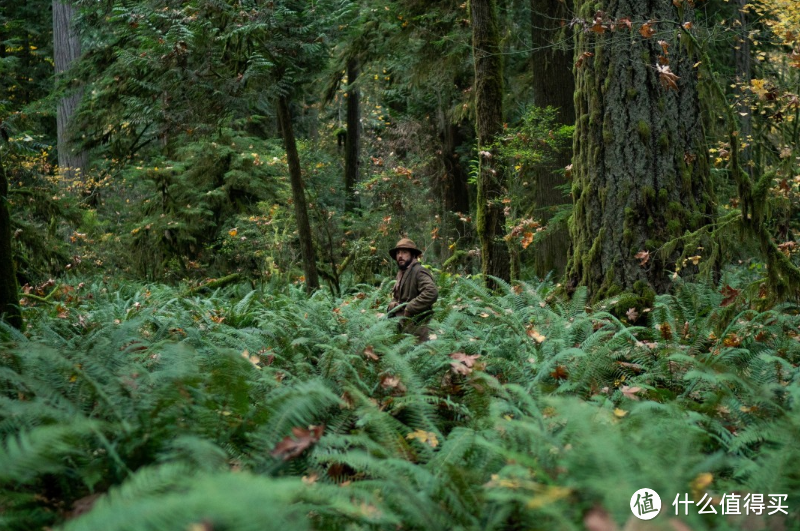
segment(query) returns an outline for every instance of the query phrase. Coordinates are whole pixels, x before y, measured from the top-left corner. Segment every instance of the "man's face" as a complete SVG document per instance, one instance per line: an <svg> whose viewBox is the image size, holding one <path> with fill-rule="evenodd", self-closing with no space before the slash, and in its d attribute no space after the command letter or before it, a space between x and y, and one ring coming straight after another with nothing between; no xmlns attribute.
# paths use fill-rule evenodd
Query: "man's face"
<svg viewBox="0 0 800 531"><path fill-rule="evenodd" d="M411 263L413 258L411 251L404 249L400 249L396 251L395 259L399 268L404 271Z"/></svg>

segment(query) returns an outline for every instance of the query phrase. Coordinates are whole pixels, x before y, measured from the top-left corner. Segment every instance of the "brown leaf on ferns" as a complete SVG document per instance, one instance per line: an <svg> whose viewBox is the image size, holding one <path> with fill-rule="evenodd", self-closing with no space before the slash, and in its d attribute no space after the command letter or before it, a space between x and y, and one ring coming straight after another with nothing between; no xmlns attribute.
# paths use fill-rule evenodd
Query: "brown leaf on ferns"
<svg viewBox="0 0 800 531"><path fill-rule="evenodd" d="M733 288L727 285L722 288L721 293L724 297L720 305L724 307L731 305L736 299L739 295L740 291Z"/></svg>
<svg viewBox="0 0 800 531"><path fill-rule="evenodd" d="M285 437L275 446L270 455L286 461L298 456L304 451L320 440L326 426L322 425L317 426L311 425L306 429L295 427L292 428L292 436Z"/></svg>

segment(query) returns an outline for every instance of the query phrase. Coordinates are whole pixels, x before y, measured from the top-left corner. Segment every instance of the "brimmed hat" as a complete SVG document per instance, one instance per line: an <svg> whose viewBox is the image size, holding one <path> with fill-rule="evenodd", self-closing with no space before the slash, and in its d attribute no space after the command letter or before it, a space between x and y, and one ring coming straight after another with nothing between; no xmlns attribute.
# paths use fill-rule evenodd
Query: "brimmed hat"
<svg viewBox="0 0 800 531"><path fill-rule="evenodd" d="M396 245L393 249L389 250L389 253L393 260L396 259L396 255L397 251L402 249L411 251L417 256L421 255L422 251L416 247L416 245L411 239L403 238L398 241Z"/></svg>

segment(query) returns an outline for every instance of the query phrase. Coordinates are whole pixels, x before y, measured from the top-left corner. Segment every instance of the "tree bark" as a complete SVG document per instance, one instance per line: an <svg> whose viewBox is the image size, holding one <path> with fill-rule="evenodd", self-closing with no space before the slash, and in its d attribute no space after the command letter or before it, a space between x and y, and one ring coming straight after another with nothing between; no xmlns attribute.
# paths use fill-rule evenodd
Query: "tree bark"
<svg viewBox="0 0 800 531"><path fill-rule="evenodd" d="M563 21L571 19L573 0L531 0L532 72L532 92L535 105L542 108L551 106L559 110L557 118L558 122L565 125L575 124L573 61L573 54L564 47L553 46L559 31L564 31ZM569 197L558 188L565 184L561 170L571 162L572 151L565 149L535 168L533 177L536 194L535 199L535 217L547 223L558 206L569 202ZM537 276L542 277L553 271L560 278L565 272L569 247L569 233L567 227L549 229L545 237L534 248L535 257L534 269Z"/></svg>
<svg viewBox="0 0 800 531"><path fill-rule="evenodd" d="M280 129L285 145L293 200L301 251L306 287L307 291L310 292L319 288L319 282L312 235L309 219L299 157L296 144L291 117L288 96L279 96L277 104L277 111Z"/></svg>
<svg viewBox="0 0 800 531"><path fill-rule="evenodd" d="M734 47L734 59L736 71L736 79L740 84L737 90L737 94L740 98L739 112L740 124L740 135L748 145L742 151L740 157L742 166L752 179L754 170L750 164L752 158L752 150L750 146L753 142L746 140L752 136L753 131L750 106L747 102L748 90L752 76L752 60L750 44L748 33L749 24L746 7L748 0L736 0L737 15L740 23L739 29L741 37L736 37L738 41Z"/></svg>
<svg viewBox="0 0 800 531"><path fill-rule="evenodd" d="M19 303L18 289L14 267L11 245L11 221L8 206L8 183L2 158L2 154L0 152L0 318L17 329L22 329L22 320Z"/></svg>
<svg viewBox="0 0 800 531"><path fill-rule="evenodd" d="M503 128L503 85L501 53L495 0L471 0L470 7L475 73L476 121L479 156L479 169L477 199L477 228L481 244L481 254L482 270L487 286L495 287L490 275L508 281L510 277L510 260L508 247L504 239L506 218L502 201L506 194L504 170L493 144Z"/></svg>
<svg viewBox="0 0 800 531"><path fill-rule="evenodd" d="M573 186L574 211L570 224L573 246L568 271L569 286L583 285L589 287L593 301L627 291L638 294L643 302L669 289L671 272L683 266L681 259L684 250L691 255L703 254L695 248L684 249L680 237L713 221L713 200L697 90L697 75L685 46L674 40L669 41L669 66L677 77L677 91L664 87L656 67L662 51L659 40L672 38L675 23L688 22L691 10L678 11L669 0L577 0L577 15L591 24L598 10L603 10L612 21L627 17L634 22L633 28L601 33L578 29L576 55L583 65L576 68L576 132L574 141ZM671 25L655 23L652 27L658 33L647 39L640 32L641 23L648 21L671 21ZM641 251L649 252L649 258L635 256Z"/></svg>
<svg viewBox="0 0 800 531"><path fill-rule="evenodd" d="M57 107L57 140L58 162L62 176L70 183L80 179L87 166L88 159L87 152L80 150L75 150L70 139L70 121L82 98L82 89L76 89L61 99ZM55 73L60 74L66 71L81 55L81 46L79 37L74 28L73 22L75 11L74 7L67 1L53 0L53 33Z"/></svg>
<svg viewBox="0 0 800 531"><path fill-rule="evenodd" d="M446 241L457 241L465 236L468 231L468 224L461 218L466 218L469 214L470 209L467 171L460 162L458 148L463 144L464 140L460 125L452 122L446 111L440 109L440 135L442 144L441 155L443 170L440 193L442 208L442 220L445 226L442 234Z"/></svg>
<svg viewBox="0 0 800 531"><path fill-rule="evenodd" d="M347 93L347 130L345 152L345 211L351 211L359 205L355 193L355 186L359 178L361 129L360 124L360 93L358 88L354 85L359 75L359 63L357 58L351 58L347 64L348 89Z"/></svg>

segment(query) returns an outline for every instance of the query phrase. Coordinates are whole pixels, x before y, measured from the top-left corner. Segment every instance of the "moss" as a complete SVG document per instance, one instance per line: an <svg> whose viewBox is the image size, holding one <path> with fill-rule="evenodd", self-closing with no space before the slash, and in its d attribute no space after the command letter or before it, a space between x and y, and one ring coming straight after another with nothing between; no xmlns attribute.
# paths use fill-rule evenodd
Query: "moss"
<svg viewBox="0 0 800 531"><path fill-rule="evenodd" d="M649 142L651 131L650 125L644 120L639 120L637 124L637 131L639 135L641 140L646 143Z"/></svg>
<svg viewBox="0 0 800 531"><path fill-rule="evenodd" d="M655 222L652 216L649 216L647 220L647 226L649 227L653 227L655 224Z"/></svg>
<svg viewBox="0 0 800 531"><path fill-rule="evenodd" d="M644 198L648 201L654 201L656 197L656 194L655 189L649 186L646 186L642 187L642 194Z"/></svg>
<svg viewBox="0 0 800 531"><path fill-rule="evenodd" d="M660 112L664 112L666 108L666 103L665 99L662 97L660 98L659 98L657 103L658 109Z"/></svg>
<svg viewBox="0 0 800 531"><path fill-rule="evenodd" d="M638 89L634 88L628 88L626 92L627 98L631 100L636 98L637 97L639 93Z"/></svg>
<svg viewBox="0 0 800 531"><path fill-rule="evenodd" d="M670 214L679 215L683 213L684 209L681 203L677 201L671 201L668 205L667 209Z"/></svg>
<svg viewBox="0 0 800 531"><path fill-rule="evenodd" d="M682 224L678 219L673 219L667 222L667 229L669 234L674 236L676 235L680 235L682 226Z"/></svg>
<svg viewBox="0 0 800 531"><path fill-rule="evenodd" d="M668 199L668 193L667 189L663 188L660 188L658 194L659 201L664 202Z"/></svg>
<svg viewBox="0 0 800 531"><path fill-rule="evenodd" d="M666 131L660 134L658 141L659 148L661 148L662 152L666 152L666 151L670 144L669 141L669 136Z"/></svg>
<svg viewBox="0 0 800 531"><path fill-rule="evenodd" d="M633 241L634 236L634 232L630 229L627 228L623 230L623 243L626 245L630 245Z"/></svg>

